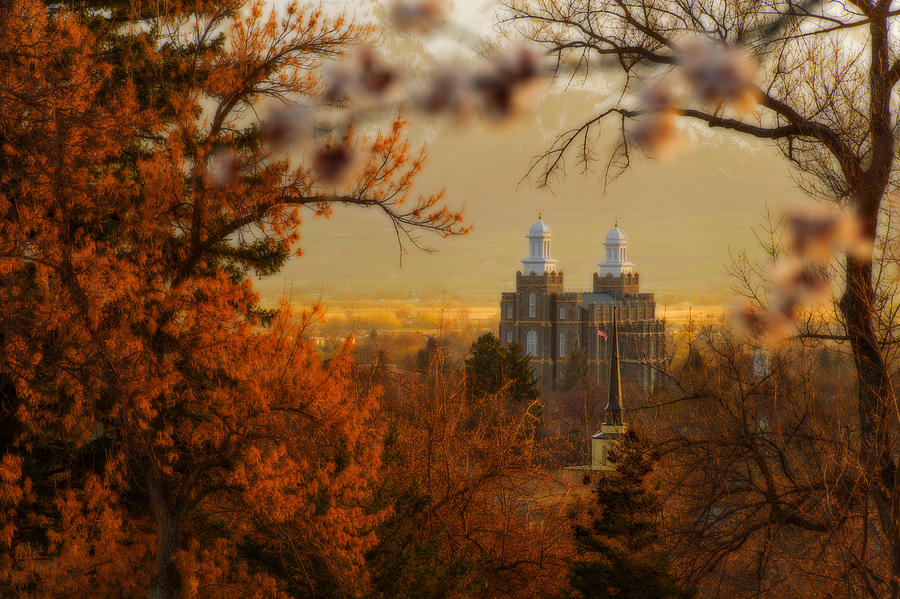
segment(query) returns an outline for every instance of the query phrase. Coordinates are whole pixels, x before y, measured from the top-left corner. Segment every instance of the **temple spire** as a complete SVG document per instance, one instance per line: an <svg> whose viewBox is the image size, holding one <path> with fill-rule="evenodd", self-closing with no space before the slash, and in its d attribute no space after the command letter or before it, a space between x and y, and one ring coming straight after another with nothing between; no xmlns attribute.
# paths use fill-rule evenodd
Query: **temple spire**
<svg viewBox="0 0 900 599"><path fill-rule="evenodd" d="M606 408L606 420L605 424L612 425L622 425L622 409L621 376L616 313L619 309L613 306L612 331L609 339L610 347L610 366L608 402Z"/></svg>
<svg viewBox="0 0 900 599"><path fill-rule="evenodd" d="M557 265L558 261L552 258L550 254L551 233L550 228L542 219L542 214L539 213L539 219L530 227L527 237L529 241L529 257L522 260L524 266L523 273L526 275L540 275L557 272Z"/></svg>
<svg viewBox="0 0 900 599"><path fill-rule="evenodd" d="M628 241L624 232L618 228L618 219L616 219L614 228L609 231L604 239L605 257L604 261L598 264L599 268L598 274L602 277L609 275L616 277L633 272L633 263L629 262L627 256Z"/></svg>

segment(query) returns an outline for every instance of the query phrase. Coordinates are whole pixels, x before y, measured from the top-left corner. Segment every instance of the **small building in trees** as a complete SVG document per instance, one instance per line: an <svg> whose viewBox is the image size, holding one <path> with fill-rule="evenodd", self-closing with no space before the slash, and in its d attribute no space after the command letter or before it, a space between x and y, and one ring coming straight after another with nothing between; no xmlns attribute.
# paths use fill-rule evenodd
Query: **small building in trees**
<svg viewBox="0 0 900 599"><path fill-rule="evenodd" d="M540 217L528 231L529 256L522 260L523 270L516 274L516 290L501 294L499 336L504 344L519 343L531 358L531 363L543 391L560 388L566 358L576 347L585 353L591 373L599 380L609 374L609 332L613 317L617 318L623 377L648 390L652 389L656 380L656 364L662 356L665 334L665 322L656 318L654 293L640 293L639 278L627 256L628 243L626 235L616 224L604 240L605 255L593 277L592 291L565 291L564 274L550 254L551 233L550 228Z"/></svg>
<svg viewBox="0 0 900 599"><path fill-rule="evenodd" d="M591 437L591 462L590 469L594 471L601 470L611 470L614 466L609 460L609 451L611 444L622 436L625 432L625 426L622 414L623 408L621 385L621 370L619 350L617 323L614 314L608 342L610 347L608 399L605 411L605 419L598 432Z"/></svg>

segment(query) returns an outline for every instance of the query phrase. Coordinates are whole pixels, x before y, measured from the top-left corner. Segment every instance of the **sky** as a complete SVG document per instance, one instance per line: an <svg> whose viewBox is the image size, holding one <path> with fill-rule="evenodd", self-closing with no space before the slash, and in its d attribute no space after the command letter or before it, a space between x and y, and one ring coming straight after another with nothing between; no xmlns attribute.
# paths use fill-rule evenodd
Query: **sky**
<svg viewBox="0 0 900 599"><path fill-rule="evenodd" d="M603 80L578 88L546 90L531 112L510 125L501 127L477 121L460 128L457 123L409 113L411 141L427 143L429 159L416 188L426 194L444 189L449 206L462 207L474 229L468 236L445 239L425 234L420 241L436 251L427 254L409 246L403 254L388 220L378 213L357 208L338 209L329 220L306 218L301 229L303 257L293 259L278 275L258 281L257 287L270 302L283 293L300 302L315 296L377 298L450 298L480 304L498 301L501 292L515 288L515 274L527 252L525 234L540 210L552 233L552 255L559 260L569 290L589 289L596 264L602 260L604 236L617 220L629 239L629 257L640 274L642 290L656 292L663 302L729 303L732 282L727 273L731 253L759 251L752 227L764 224L767 209L776 214L805 199L792 180L790 167L773 146L757 141L693 128L691 145L680 157L664 161L642 157L624 174L605 186L602 161L585 173L572 162L565 177L550 189L541 189L526 177L532 157L549 147L555 135L593 114L608 98ZM490 0L455 0L452 21L476 35L490 36L495 8ZM464 56L466 51L443 39L425 45L398 39L387 41L401 52L424 53L427 60L449 54ZM596 149L602 159L616 132L611 128L602 133ZM377 14L377 8L363 6L360 14Z"/></svg>

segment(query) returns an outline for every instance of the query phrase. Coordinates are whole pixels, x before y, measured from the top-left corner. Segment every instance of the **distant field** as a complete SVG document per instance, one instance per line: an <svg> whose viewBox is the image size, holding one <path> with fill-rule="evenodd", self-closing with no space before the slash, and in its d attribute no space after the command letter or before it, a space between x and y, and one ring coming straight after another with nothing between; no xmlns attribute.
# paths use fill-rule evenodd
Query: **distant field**
<svg viewBox="0 0 900 599"><path fill-rule="evenodd" d="M696 321L703 321L709 319L716 321L720 321L730 307L722 305L698 305L676 304L665 306L657 305L657 316L666 320L670 324L680 325L685 323L692 319Z"/></svg>
<svg viewBox="0 0 900 599"><path fill-rule="evenodd" d="M399 330L433 332L444 330L464 330L495 329L499 320L499 306L480 303L469 304L456 300L445 301L433 300L370 300L326 299L322 301L325 311L325 318L319 326L325 332L337 333ZM657 316L674 325L682 325L692 318L699 321L709 320L720 321L728 306L714 305L671 304L657 306ZM298 307L308 307L312 304L298 303Z"/></svg>

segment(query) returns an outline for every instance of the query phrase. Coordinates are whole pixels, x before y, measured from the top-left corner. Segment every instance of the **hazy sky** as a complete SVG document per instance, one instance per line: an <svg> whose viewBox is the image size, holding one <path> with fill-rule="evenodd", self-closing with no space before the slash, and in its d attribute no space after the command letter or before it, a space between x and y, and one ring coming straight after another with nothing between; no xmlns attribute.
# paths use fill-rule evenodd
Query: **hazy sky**
<svg viewBox="0 0 900 599"><path fill-rule="evenodd" d="M413 294L452 297L479 302L495 301L501 292L512 288L526 250L525 234L540 208L552 231L552 251L573 290L589 288L596 263L602 260L604 236L617 216L630 241L629 257L641 275L643 290L666 294L667 302L680 297L707 304L710 294L726 302L731 282L725 273L730 251L755 250L756 242L750 227L762 222L767 203L774 212L804 197L793 184L788 165L772 147L758 142L703 132L697 134L689 152L673 161L639 159L631 170L604 189L602 162L585 175L572 163L567 177L551 190L541 190L523 178L534 155L547 148L555 134L579 122L607 99L598 86L561 93L548 91L530 115L505 128L474 122L461 130L455 124L411 113L413 139L428 142L429 161L417 185L423 193L444 189L450 206L464 206L475 231L466 237L449 239L425 236L422 241L438 251L429 255L410 247L402 262L393 230L382 215L353 208L339 209L329 221L308 218L301 229L304 257L292 261L278 276L259 281L259 287L269 299L292 289L295 299L305 300L308 293L401 297ZM456 1L454 19L472 29L488 34L492 4L481 0ZM449 50L448 42L429 43L430 50L443 54ZM600 141L601 148L613 142L613 128Z"/></svg>

